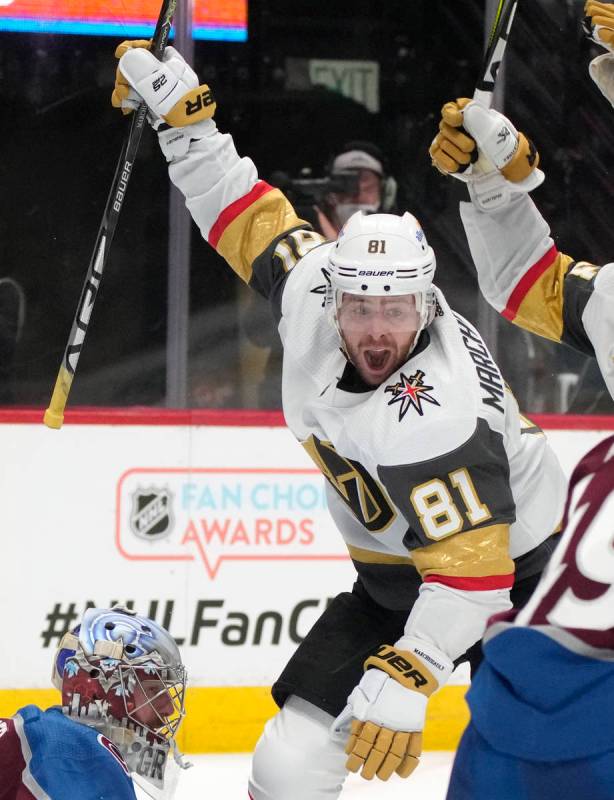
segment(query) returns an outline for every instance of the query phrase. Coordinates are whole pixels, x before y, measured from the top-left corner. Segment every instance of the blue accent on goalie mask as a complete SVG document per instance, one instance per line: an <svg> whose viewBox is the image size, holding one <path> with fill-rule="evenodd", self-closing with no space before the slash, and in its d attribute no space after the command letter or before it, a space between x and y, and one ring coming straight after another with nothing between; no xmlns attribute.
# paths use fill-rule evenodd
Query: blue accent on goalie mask
<svg viewBox="0 0 614 800"><path fill-rule="evenodd" d="M89 654L94 654L95 643L99 641L122 642L124 647L123 660L139 658L155 651L159 653L166 662L181 663L179 651L170 634L148 618L133 614L126 610L115 607L110 609L89 609L83 614L79 639L85 652Z"/></svg>

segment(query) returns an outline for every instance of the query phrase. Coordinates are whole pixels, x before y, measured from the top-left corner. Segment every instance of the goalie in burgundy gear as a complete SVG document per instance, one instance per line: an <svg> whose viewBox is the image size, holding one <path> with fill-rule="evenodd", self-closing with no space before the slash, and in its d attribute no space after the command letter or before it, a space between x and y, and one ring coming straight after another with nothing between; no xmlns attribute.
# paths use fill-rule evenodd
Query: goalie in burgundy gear
<svg viewBox="0 0 614 800"><path fill-rule="evenodd" d="M176 733L183 718L186 675L178 649L170 634L153 621L126 608L115 606L107 609L89 608L84 614L79 626L63 636L54 658L52 681L62 694L62 706L55 706L44 711L33 705L23 707L10 719L0 720L0 800L39 798L47 800L99 800L106 797L115 800L133 800L155 795L160 800L171 800L179 770L167 769L169 752L174 754L174 764L186 768L175 742Z"/></svg>
<svg viewBox="0 0 614 800"><path fill-rule="evenodd" d="M177 646L170 634L153 621L135 614L128 609L116 606L110 609L87 609L79 627L62 638L54 664L53 683L62 693L63 713L76 719L87 718L89 724L101 731L119 747L127 762L131 762L143 747L159 748L164 757L158 760L164 765L169 747L176 748L175 735L184 715L186 675Z"/></svg>

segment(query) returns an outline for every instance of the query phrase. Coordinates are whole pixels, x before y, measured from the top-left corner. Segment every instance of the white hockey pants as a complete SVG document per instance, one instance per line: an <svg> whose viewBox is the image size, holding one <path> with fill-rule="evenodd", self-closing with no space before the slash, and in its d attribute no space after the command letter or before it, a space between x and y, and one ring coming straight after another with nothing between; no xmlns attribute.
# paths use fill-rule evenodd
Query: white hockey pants
<svg viewBox="0 0 614 800"><path fill-rule="evenodd" d="M249 789L252 800L336 800L341 792L344 780L348 773L345 767L346 756L344 752L345 737L331 738L330 727L334 718L312 704L295 696L290 696L280 711L267 723L254 752Z"/></svg>

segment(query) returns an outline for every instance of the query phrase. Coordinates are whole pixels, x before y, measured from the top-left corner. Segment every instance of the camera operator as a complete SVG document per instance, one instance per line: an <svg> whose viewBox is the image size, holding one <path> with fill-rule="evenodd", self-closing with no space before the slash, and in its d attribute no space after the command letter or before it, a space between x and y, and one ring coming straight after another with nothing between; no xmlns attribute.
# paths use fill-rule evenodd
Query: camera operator
<svg viewBox="0 0 614 800"><path fill-rule="evenodd" d="M396 212L396 201L397 185L393 177L389 175L387 160L382 152L375 144L365 141L352 141L345 144L337 154L330 160L327 170L330 180L334 181L345 175L355 176L354 191L331 191L325 194L320 202L316 204L318 228L329 239L335 239L344 223L359 209L367 213L384 212Z"/></svg>
<svg viewBox="0 0 614 800"><path fill-rule="evenodd" d="M324 178L312 178L310 170L304 170L299 178L293 178L284 172L275 172L271 177L271 182L282 190L292 202L300 218L307 221L328 239L334 240L343 225L355 211L362 210L368 213L383 212L396 213L397 183L389 173L387 159L376 145L367 141L350 141L328 160Z"/></svg>

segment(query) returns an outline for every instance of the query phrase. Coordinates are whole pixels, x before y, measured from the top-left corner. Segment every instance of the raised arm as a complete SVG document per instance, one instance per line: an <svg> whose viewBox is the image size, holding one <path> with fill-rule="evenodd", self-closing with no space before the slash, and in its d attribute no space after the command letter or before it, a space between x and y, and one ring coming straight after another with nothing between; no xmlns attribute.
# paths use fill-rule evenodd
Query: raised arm
<svg viewBox="0 0 614 800"><path fill-rule="evenodd" d="M157 131L160 145L169 165L169 177L185 196L187 206L202 235L225 259L240 278L273 302L279 312L281 294L287 273L306 252L324 241L308 224L298 218L292 206L280 190L259 179L256 167L250 158L238 156L231 135L219 133L213 118L216 106L209 86L202 85L192 69L174 48L168 46L161 62L147 50L147 42L125 42L115 50L119 61L113 104L129 112L141 98L148 104L151 126Z"/></svg>
<svg viewBox="0 0 614 800"><path fill-rule="evenodd" d="M443 106L440 130L429 151L434 164L441 172L463 179L467 184L471 202L461 204L461 217L477 272L480 288L486 300L511 322L543 337L565 343L586 354L595 356L612 395L614 391L614 262L600 266L577 257L590 258L590 254L569 255L559 252L550 233L550 227L528 194L542 182L543 174L538 168L539 156L535 148L523 134L519 133L507 118L472 101L461 99ZM614 4L586 2L585 30L595 41L610 51L614 49ZM614 55L609 52L591 61L591 76L605 96L614 104Z"/></svg>

